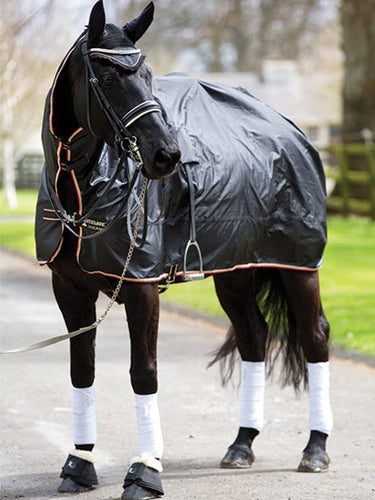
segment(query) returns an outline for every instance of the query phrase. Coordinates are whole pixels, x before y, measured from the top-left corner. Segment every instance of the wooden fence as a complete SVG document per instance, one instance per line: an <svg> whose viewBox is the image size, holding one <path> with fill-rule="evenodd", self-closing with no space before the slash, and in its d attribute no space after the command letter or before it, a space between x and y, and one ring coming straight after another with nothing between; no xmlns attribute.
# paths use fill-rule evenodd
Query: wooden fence
<svg viewBox="0 0 375 500"><path fill-rule="evenodd" d="M375 145L355 144L339 144L320 149L326 168L326 176L335 180L336 186L332 194L327 201L327 209L333 211L338 212L345 216L353 213L370 216L375 221ZM363 186L365 195L357 196L355 187ZM359 159L361 163L361 169L356 168Z"/></svg>

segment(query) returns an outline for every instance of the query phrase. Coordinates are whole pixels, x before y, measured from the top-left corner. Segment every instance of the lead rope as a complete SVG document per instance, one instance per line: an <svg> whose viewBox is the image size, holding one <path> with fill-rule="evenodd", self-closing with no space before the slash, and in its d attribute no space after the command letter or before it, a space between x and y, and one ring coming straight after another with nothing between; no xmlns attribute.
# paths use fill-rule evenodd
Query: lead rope
<svg viewBox="0 0 375 500"><path fill-rule="evenodd" d="M95 322L90 325L66 334L57 336L38 342L17 348L0 352L0 354L8 354L26 352L42 348L60 342L64 340L73 338L86 332L98 327L103 321L111 309L119 294L129 265L134 251L141 218L142 210L145 198L147 187L147 179L145 178L143 182L136 222L132 239L121 275L111 298L107 306L102 314Z"/></svg>

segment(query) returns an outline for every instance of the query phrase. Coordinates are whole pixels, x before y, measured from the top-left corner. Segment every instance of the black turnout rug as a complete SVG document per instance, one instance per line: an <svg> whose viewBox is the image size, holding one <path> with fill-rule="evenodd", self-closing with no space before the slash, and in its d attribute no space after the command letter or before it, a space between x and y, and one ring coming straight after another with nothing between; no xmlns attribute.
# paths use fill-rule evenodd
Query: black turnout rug
<svg viewBox="0 0 375 500"><path fill-rule="evenodd" d="M137 247L127 273L127 279L162 282L169 277L181 277L185 249L191 235L191 211L188 176L190 170L195 212L196 239L202 252L204 273L211 273L251 266L275 266L313 270L320 266L326 241L325 184L323 168L317 152L303 132L290 121L242 89L204 82L181 73L154 79L154 94L164 109L166 120L176 138L182 153L181 161L176 172L165 180L150 180L148 186L147 237L143 247ZM92 240L82 240L77 243L77 260L86 272L117 276L121 274L135 221L142 181L140 175L127 206L117 221L104 235ZM47 191L44 174L36 211L36 237L38 261L42 264L54 260L59 250L65 229L54 213ZM102 228L112 220L127 190L134 167L129 161L128 168L123 170L111 190L82 229L83 234L90 234ZM104 144L99 160L87 178L76 181L77 200L98 198L116 169L117 157L111 148ZM187 270L199 269L198 255L194 247L187 254ZM53 171L47 154L45 172ZM69 139L74 150L76 138ZM87 211L85 206L80 206L81 214Z"/></svg>

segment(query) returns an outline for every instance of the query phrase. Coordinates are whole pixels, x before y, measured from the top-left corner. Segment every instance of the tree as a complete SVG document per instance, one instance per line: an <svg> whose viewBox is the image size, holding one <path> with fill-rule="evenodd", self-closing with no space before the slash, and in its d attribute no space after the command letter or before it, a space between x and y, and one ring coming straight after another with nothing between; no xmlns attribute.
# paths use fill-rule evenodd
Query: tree
<svg viewBox="0 0 375 500"><path fill-rule="evenodd" d="M375 10L374 0L342 0L341 15L343 34L343 47L345 62L343 93L343 116L342 135L344 142L351 142L363 140L363 131L367 129L375 136Z"/></svg>
<svg viewBox="0 0 375 500"><path fill-rule="evenodd" d="M72 39L72 30L75 37L82 31L87 18L88 9L86 5L84 21L74 25L77 15L83 15L82 6L69 10L68 8L60 9L53 0L10 0L2 2L0 21L0 163L6 200L10 208L15 208L17 204L15 185L15 157L30 135L40 128L41 124L45 97L58 64Z"/></svg>
<svg viewBox="0 0 375 500"><path fill-rule="evenodd" d="M312 40L311 34L315 33L324 17L318 15L326 8L326 2L319 0L220 0L206 0L200 3L198 8L194 0L186 0L182 5L172 0L157 0L156 5L155 24L142 42L142 46L149 54L156 68L161 58L173 65L187 52L194 53L193 61L200 71L218 72L223 71L260 71L263 59L270 58L297 59L301 50L306 50L306 43ZM129 0L125 5L117 3L116 19L128 19L138 14L144 5L144 0ZM165 71L171 68L157 68ZM195 68L190 66L189 71Z"/></svg>

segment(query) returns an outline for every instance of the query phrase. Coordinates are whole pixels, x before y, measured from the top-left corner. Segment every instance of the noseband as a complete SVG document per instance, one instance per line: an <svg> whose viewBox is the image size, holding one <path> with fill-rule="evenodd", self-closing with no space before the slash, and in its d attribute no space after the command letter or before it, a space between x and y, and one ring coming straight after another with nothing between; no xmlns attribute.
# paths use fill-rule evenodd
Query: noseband
<svg viewBox="0 0 375 500"><path fill-rule="evenodd" d="M120 54L141 54L138 49L109 49L88 49L87 44L87 40L82 40L81 49L85 65L87 82L90 84L87 87L87 121L90 132L94 135L92 128L92 123L90 113L90 88L92 89L102 110L105 114L115 134L115 147L119 157L125 150L128 155L140 168L143 164L142 157L137 144L137 137L129 132L128 127L144 115L155 112L160 113L162 112L160 105L155 100L147 100L135 106L121 118L117 114L111 105L102 89L96 76L90 60L90 52L94 51L110 61L113 56Z"/></svg>

